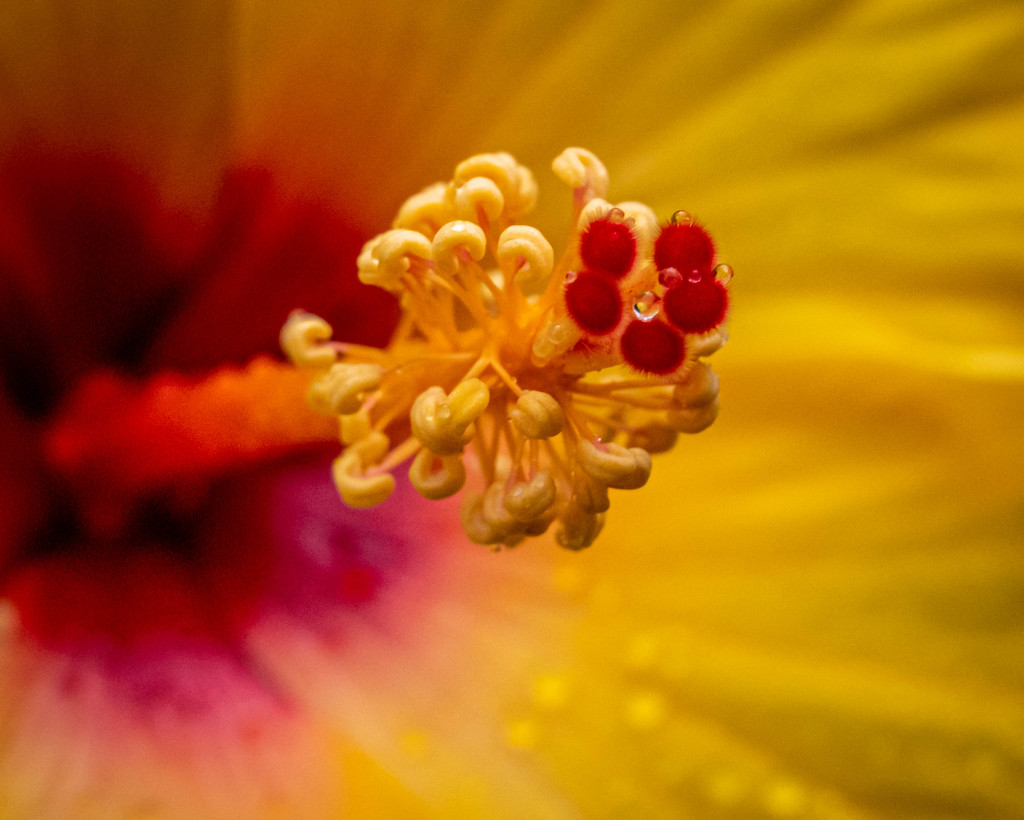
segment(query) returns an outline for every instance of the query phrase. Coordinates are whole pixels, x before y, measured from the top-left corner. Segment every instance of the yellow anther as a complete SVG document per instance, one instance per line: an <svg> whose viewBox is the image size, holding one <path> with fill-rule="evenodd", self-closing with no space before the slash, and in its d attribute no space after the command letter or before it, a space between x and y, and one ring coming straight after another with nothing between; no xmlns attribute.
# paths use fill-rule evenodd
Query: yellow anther
<svg viewBox="0 0 1024 820"><path fill-rule="evenodd" d="M504 494L504 506L507 511L516 521L527 524L538 519L552 507L556 499L556 486L549 472L542 469L528 482L518 482Z"/></svg>
<svg viewBox="0 0 1024 820"><path fill-rule="evenodd" d="M599 447L589 441L584 441L580 447L580 460L584 470L593 478L609 487L619 489L636 489L643 486L649 478L652 465L650 454L639 447L627 448L615 443L604 444Z"/></svg>
<svg viewBox="0 0 1024 820"><path fill-rule="evenodd" d="M674 429L684 433L697 433L711 425L717 417L718 411L718 404L717 399L708 404L677 410L670 410L666 413L668 422Z"/></svg>
<svg viewBox="0 0 1024 820"><path fill-rule="evenodd" d="M473 378L463 381L449 394L445 394L443 388L434 386L421 393L413 403L410 414L413 434L432 452L441 456L458 454L474 435L468 428L486 408L489 402L489 390L481 380Z"/></svg>
<svg viewBox="0 0 1024 820"><path fill-rule="evenodd" d="M352 414L340 416L340 440L345 445L350 445L366 437L372 431L372 424L369 414L364 410Z"/></svg>
<svg viewBox="0 0 1024 820"><path fill-rule="evenodd" d="M364 244L357 258L357 269L359 279L368 284L377 284L381 287L385 286L378 283L378 277L379 261L375 255L377 248L383 240L386 234L382 233L372 238Z"/></svg>
<svg viewBox="0 0 1024 820"><path fill-rule="evenodd" d="M462 506L461 517L463 528L470 540L481 545L496 545L511 540L508 533L505 529L496 527L486 516L484 510L484 500L482 496L476 495L469 498Z"/></svg>
<svg viewBox="0 0 1024 820"><path fill-rule="evenodd" d="M484 518L496 531L500 531L504 536L512 533L520 528L519 523L505 506L506 494L506 489L503 481L497 480L487 487L483 495L482 504L482 510Z"/></svg>
<svg viewBox="0 0 1024 820"><path fill-rule="evenodd" d="M438 500L452 496L462 488L466 479L466 472L461 455L438 456L427 449L422 449L411 462L408 475L411 483L420 495L431 500Z"/></svg>
<svg viewBox="0 0 1024 820"><path fill-rule="evenodd" d="M526 536L536 537L545 533L555 519L557 514L557 505L552 505L548 509L532 520L524 523L522 533Z"/></svg>
<svg viewBox="0 0 1024 820"><path fill-rule="evenodd" d="M722 347L728 339L728 331L722 326L721 326L709 332L695 337L688 352L691 357L697 359L710 356Z"/></svg>
<svg viewBox="0 0 1024 820"><path fill-rule="evenodd" d="M524 294L529 295L542 292L549 280L554 263L554 253L550 244L540 231L529 226L515 225L507 228L499 237L496 255L499 266L508 281L514 281Z"/></svg>
<svg viewBox="0 0 1024 820"><path fill-rule="evenodd" d="M674 406L679 409L683 408L704 406L714 401L718 397L719 383L718 376L704 362L695 362L691 368L687 371L685 379L674 387L672 395Z"/></svg>
<svg viewBox="0 0 1024 820"><path fill-rule="evenodd" d="M333 332L331 326L323 319L312 314L297 310L290 314L280 333L279 341L282 349L292 363L299 367L315 369L328 368L337 361L337 354L333 347L325 343L329 341Z"/></svg>
<svg viewBox="0 0 1024 820"><path fill-rule="evenodd" d="M439 271L452 275L466 256L475 261L482 259L487 249L487 242L485 233L477 224L463 220L459 220L445 224L434 237L432 245L432 255Z"/></svg>
<svg viewBox="0 0 1024 820"><path fill-rule="evenodd" d="M512 155L505 152L497 152L475 155L463 161L457 165L452 179L457 187L463 185L473 178L486 178L492 181L500 188L504 196L513 193L518 186L516 181L518 164Z"/></svg>
<svg viewBox="0 0 1024 820"><path fill-rule="evenodd" d="M552 162L552 168L557 177L574 189L583 192L585 201L598 197L602 198L606 197L610 180L606 167L593 153L581 148L567 148Z"/></svg>
<svg viewBox="0 0 1024 820"><path fill-rule="evenodd" d="M604 514L585 511L571 504L560 519L560 526L555 536L558 544L564 548L577 551L587 548L596 540L604 525Z"/></svg>
<svg viewBox="0 0 1024 820"><path fill-rule="evenodd" d="M361 364L337 363L326 373L313 382L308 393L308 400L312 407L322 413L336 415L345 415L356 413L362 406L366 393L374 391L380 386L383 371L379 365L365 363Z"/></svg>
<svg viewBox="0 0 1024 820"><path fill-rule="evenodd" d="M607 485L591 478L585 472L580 472L574 477L572 502L585 512L600 513L607 511L610 506L610 502Z"/></svg>
<svg viewBox="0 0 1024 820"><path fill-rule="evenodd" d="M532 174L526 167L522 166L508 153L501 152L489 154L480 154L467 159L456 167L453 181L457 189L475 178L483 178L493 182L502 196L504 216L510 221L514 221L528 213L535 206L537 194L537 186Z"/></svg>
<svg viewBox="0 0 1024 820"><path fill-rule="evenodd" d="M678 438L677 430L668 425L652 423L638 428L630 432L627 446L641 448L651 454L656 454L670 451L675 444Z"/></svg>
<svg viewBox="0 0 1024 820"><path fill-rule="evenodd" d="M416 231L397 229L382 234L370 241L358 258L359 279L366 284L374 285L390 291L400 291L402 279L410 269L413 260L428 261L431 256L431 243L424 235Z"/></svg>
<svg viewBox="0 0 1024 820"><path fill-rule="evenodd" d="M673 429L686 433L696 433L708 427L717 418L718 408L718 377L704 362L696 362L687 373L686 379L675 387L672 396L673 404L666 416L667 422Z"/></svg>
<svg viewBox="0 0 1024 820"><path fill-rule="evenodd" d="M381 503L389 497L394 490L395 482L394 478L390 473L384 472L368 475L366 470L382 461L389 449L389 441L385 433L373 432L349 447L333 462L332 475L335 484L345 503L352 507L361 508L373 506Z"/></svg>
<svg viewBox="0 0 1024 820"><path fill-rule="evenodd" d="M476 222L480 219L481 215L488 220L497 221L504 211L504 197L498 185L493 181L484 177L474 177L456 189L455 196L456 213L459 218Z"/></svg>
<svg viewBox="0 0 1024 820"><path fill-rule="evenodd" d="M562 407L552 395L542 391L528 390L522 392L509 414L510 420L519 432L529 439L546 439L560 434L564 426L565 416Z"/></svg>
<svg viewBox="0 0 1024 820"><path fill-rule="evenodd" d="M400 208L392 227L398 229L405 229L419 232L431 239L443 225L457 218L449 194L449 186L443 183L435 183L406 200Z"/></svg>
<svg viewBox="0 0 1024 820"><path fill-rule="evenodd" d="M553 318L541 326L533 341L531 351L532 360L535 365L541 366L563 354L575 345L582 337L582 331L568 316L562 316L557 318Z"/></svg>

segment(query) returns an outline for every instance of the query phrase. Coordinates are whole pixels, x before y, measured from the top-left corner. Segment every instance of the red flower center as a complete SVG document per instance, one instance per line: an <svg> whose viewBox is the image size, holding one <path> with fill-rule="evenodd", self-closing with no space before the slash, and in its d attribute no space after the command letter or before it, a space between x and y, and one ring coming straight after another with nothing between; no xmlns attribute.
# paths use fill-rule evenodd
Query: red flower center
<svg viewBox="0 0 1024 820"><path fill-rule="evenodd" d="M389 295L356 282L354 260L364 238L326 202L280 197L266 172L247 170L228 174L212 211L206 217L167 206L146 177L110 157L35 151L21 151L0 162L0 595L14 601L24 629L48 645L99 639L128 645L165 637L231 639L260 611L278 567L281 535L270 524L273 470L286 459L310 455L336 439L332 424L303 413L301 377L272 359L251 357L275 352L280 325L298 303L320 305L340 336L372 344L385 343L398 313ZM337 595L355 603L372 598L378 573L356 561L339 571Z"/></svg>

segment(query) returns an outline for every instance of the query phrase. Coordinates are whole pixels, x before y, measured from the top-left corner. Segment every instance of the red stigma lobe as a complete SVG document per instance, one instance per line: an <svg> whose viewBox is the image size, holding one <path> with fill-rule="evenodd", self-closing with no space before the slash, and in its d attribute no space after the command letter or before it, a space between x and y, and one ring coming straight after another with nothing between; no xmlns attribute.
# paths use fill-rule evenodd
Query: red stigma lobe
<svg viewBox="0 0 1024 820"><path fill-rule="evenodd" d="M631 230L627 224L608 217L592 221L582 235L580 242L580 253L582 261L587 269L618 277L625 275L633 266L636 255L636 242Z"/></svg>
<svg viewBox="0 0 1024 820"><path fill-rule="evenodd" d="M688 279L667 290L664 297L663 304L665 315L673 326L686 333L704 333L720 325L724 320L728 306L728 294L726 288L712 276L705 275L699 279Z"/></svg>
<svg viewBox="0 0 1024 820"><path fill-rule="evenodd" d="M685 276L692 271L707 273L711 271L715 254L714 243L706 230L696 223L684 223L664 225L655 242L654 259L657 269L675 268Z"/></svg>
<svg viewBox="0 0 1024 820"><path fill-rule="evenodd" d="M623 307L622 298L613 280L600 274L584 271L566 286L565 299L568 312L577 325L586 332L597 335L609 333L620 323Z"/></svg>
<svg viewBox="0 0 1024 820"><path fill-rule="evenodd" d="M637 320L628 325L621 339L622 354L627 363L638 370L652 374L661 375L669 373L677 369L685 357L685 344L683 338L669 326L659 321L650 321L646 322Z"/></svg>

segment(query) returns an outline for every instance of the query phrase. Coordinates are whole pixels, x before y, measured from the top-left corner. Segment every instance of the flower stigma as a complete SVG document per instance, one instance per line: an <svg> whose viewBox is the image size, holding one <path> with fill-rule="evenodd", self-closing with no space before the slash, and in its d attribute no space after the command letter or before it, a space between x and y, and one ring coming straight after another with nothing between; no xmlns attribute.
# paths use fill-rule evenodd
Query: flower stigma
<svg viewBox="0 0 1024 820"><path fill-rule="evenodd" d="M384 502L396 486L392 471L407 461L410 484L426 499L442 499L462 491L469 473L483 480L462 502L462 524L471 541L492 547L513 546L556 525L556 542L572 551L589 547L602 531L611 489L636 489L648 482L654 454L672 449L679 434L702 431L717 417L718 378L703 360L725 344L730 267L716 262L716 249L708 232L683 210L661 224L650 207L636 202L608 203L608 172L591 152L571 147L553 161L554 174L574 190L570 237L558 260L542 232L520 222L534 207L538 189L531 172L506 153L477 155L457 165L452 181L432 185L403 203L391 229L366 243L358 260L360 280L399 295L403 318L385 349L332 341L329 323L305 311L294 311L281 331L281 346L293 364L313 374L307 401L319 412L339 418L343 451L333 463L333 479L345 503L364 508Z"/></svg>

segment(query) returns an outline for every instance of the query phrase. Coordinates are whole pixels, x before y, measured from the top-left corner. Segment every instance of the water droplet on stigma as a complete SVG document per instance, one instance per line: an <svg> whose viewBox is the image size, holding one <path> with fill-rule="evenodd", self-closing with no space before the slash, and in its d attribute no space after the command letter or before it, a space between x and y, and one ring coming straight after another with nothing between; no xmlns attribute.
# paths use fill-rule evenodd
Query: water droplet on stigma
<svg viewBox="0 0 1024 820"><path fill-rule="evenodd" d="M633 311L635 316L640 320L646 322L653 320L658 314L660 310L660 298L654 293L650 291L645 291L636 298L633 304Z"/></svg>
<svg viewBox="0 0 1024 820"><path fill-rule="evenodd" d="M675 268L670 267L659 271L658 276L659 283L666 289L672 288L680 285L683 281L683 275Z"/></svg>

